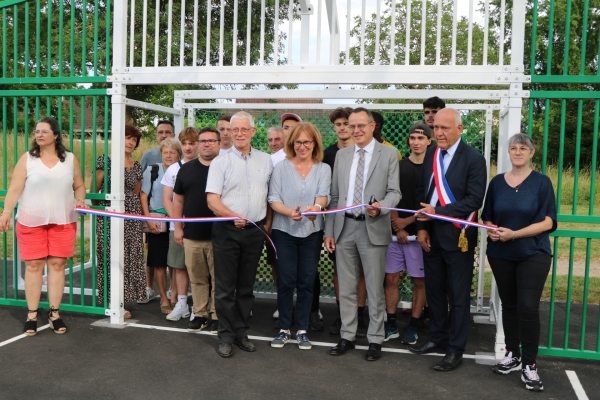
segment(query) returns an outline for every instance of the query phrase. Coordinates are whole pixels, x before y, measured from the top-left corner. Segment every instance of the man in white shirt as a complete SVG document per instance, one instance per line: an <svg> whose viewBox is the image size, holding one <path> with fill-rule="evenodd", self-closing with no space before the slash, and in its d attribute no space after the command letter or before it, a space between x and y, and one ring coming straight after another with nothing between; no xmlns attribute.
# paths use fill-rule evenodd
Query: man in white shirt
<svg viewBox="0 0 600 400"><path fill-rule="evenodd" d="M281 118L281 123L283 131L283 141L284 145L287 139L292 128L297 124L302 122L302 119L297 115L293 113L284 113ZM286 156L283 146L282 148L271 156L273 163L273 167L278 163L284 160Z"/></svg>
<svg viewBox="0 0 600 400"><path fill-rule="evenodd" d="M284 147L285 137L283 132L283 128L278 126L272 126L267 132L267 140L268 144L271 154L275 154Z"/></svg>
<svg viewBox="0 0 600 400"><path fill-rule="evenodd" d="M167 315L167 319L173 321L177 321L182 318L186 318L190 316L190 312L187 302L187 297L189 282L189 278L185 263L185 250L174 241L174 224L170 222L169 249L167 259L167 264L174 269L171 286L172 290L172 299L177 299L177 303L171 312ZM177 175L182 164L197 158L199 149L199 132L196 128L188 127L182 130L179 135L183 154L183 160L173 164L166 171L161 181L163 188L163 206L170 218L174 216L173 212L174 190Z"/></svg>

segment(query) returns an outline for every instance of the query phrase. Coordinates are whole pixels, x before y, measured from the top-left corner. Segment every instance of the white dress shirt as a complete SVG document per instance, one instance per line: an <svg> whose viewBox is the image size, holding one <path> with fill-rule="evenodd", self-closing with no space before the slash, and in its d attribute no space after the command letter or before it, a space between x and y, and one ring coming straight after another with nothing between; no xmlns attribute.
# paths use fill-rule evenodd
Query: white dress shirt
<svg viewBox="0 0 600 400"><path fill-rule="evenodd" d="M353 201L356 175L359 159L359 148L355 143L354 148L354 153L350 171L348 190L346 202L346 206L353 206ZM364 156L364 170L363 181L362 194L363 204L365 201L365 197L364 190L366 185L369 167L371 161L375 146L375 139L372 139L370 143L362 149L366 150L365 151ZM361 212L364 213L364 207Z"/></svg>
<svg viewBox="0 0 600 400"><path fill-rule="evenodd" d="M286 154L284 150L284 148L282 148L275 153L271 155L272 162L274 167L280 162L284 160L286 158Z"/></svg>
<svg viewBox="0 0 600 400"><path fill-rule="evenodd" d="M460 137L457 142L448 149L446 154L443 158L444 166L444 176L447 171L455 153L458 146L461 140ZM437 188L433 192L431 199L429 203L433 206L437 206L438 199ZM431 183L434 178L432 173L428 190L431 186Z"/></svg>

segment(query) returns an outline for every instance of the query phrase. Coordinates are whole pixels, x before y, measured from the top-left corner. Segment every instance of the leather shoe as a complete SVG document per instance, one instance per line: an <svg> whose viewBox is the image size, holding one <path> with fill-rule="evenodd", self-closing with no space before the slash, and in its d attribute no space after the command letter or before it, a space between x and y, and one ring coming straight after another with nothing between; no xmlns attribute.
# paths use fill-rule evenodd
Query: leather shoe
<svg viewBox="0 0 600 400"><path fill-rule="evenodd" d="M249 352L253 352L257 350L256 349L253 343L247 338L236 338L234 342L234 344L238 346L241 350Z"/></svg>
<svg viewBox="0 0 600 400"><path fill-rule="evenodd" d="M408 350L413 353L418 354L426 354L443 350L442 346L433 342L429 341L428 342L421 346L413 345L408 347Z"/></svg>
<svg viewBox="0 0 600 400"><path fill-rule="evenodd" d="M381 348L382 348L381 344L371 343L367 352L366 356L366 360L369 361L375 361L380 359L381 357Z"/></svg>
<svg viewBox="0 0 600 400"><path fill-rule="evenodd" d="M227 358L233 355L232 345L229 343L219 343L218 349L217 351L220 356L224 358Z"/></svg>
<svg viewBox="0 0 600 400"><path fill-rule="evenodd" d="M441 362L437 363L433 368L437 371L446 372L451 371L455 369L462 364L463 358L464 356L452 353L447 353L444 357Z"/></svg>
<svg viewBox="0 0 600 400"><path fill-rule="evenodd" d="M335 346L336 347L330 348L329 353L330 355L337 356L344 355L347 351L355 348L355 342L344 339L340 339L342 340Z"/></svg>

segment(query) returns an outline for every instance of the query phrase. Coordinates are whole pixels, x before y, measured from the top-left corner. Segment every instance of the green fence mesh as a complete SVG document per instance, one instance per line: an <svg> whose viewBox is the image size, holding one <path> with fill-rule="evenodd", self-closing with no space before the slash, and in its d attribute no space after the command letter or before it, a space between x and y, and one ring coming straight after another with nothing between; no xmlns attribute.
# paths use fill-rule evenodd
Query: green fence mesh
<svg viewBox="0 0 600 400"><path fill-rule="evenodd" d="M416 121L424 119L422 113L418 111L394 110L383 110L379 112L384 116L383 136L402 152L403 157L409 155L410 151L407 144L408 131L410 126ZM280 115L288 110L247 110L254 118L257 131L252 141L252 146L265 152L269 151L266 135L269 128L273 126L280 126ZM463 139L470 145L483 152L485 135L485 111L476 111L464 112L463 117L464 128ZM325 148L336 142L335 132L328 117L330 110L289 110L301 116L303 121L313 123L322 134ZM323 248L321 252L319 271L321 282L321 297L334 297L333 274L333 263L327 255L327 251ZM258 268L254 288L255 292L264 293L276 293L276 288L272 279L271 268L267 263L266 252L263 252ZM231 110L196 110L196 127L215 126L218 118L224 114L231 114ZM400 301L412 302L412 284L409 277L405 275L400 281L399 291L400 295ZM471 294L472 301L475 298L477 287L477 275L479 260L477 247L474 263L475 271Z"/></svg>

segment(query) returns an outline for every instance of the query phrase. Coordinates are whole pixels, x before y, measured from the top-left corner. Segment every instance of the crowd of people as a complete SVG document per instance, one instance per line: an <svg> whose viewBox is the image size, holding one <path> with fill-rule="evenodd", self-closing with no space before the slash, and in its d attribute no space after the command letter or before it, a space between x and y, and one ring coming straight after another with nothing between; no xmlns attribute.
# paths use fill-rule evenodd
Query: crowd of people
<svg viewBox="0 0 600 400"><path fill-rule="evenodd" d="M141 132L133 125L125 125L125 209L126 213L175 217L237 217L235 221L198 223L125 222L124 302L147 303L155 298L155 281L160 300L160 310L170 322L190 317L188 331L196 332L207 328L219 337L217 352L221 357L233 356L233 345L251 353L257 349L247 336L254 298L253 288L267 233L275 245L266 247L277 290L277 333L270 344L280 349L294 337L300 350L312 348L308 332L325 330L318 302L321 288L318 267L323 245L333 263L337 316L327 331L341 339L328 353L338 357L355 348L356 337L366 337L369 345L364 358L374 362L382 357L382 343L397 338L416 354L437 352L445 355L433 368L437 371L452 371L461 365L469 331L470 297L477 228L430 218L431 213L475 221L482 206L481 220L498 228L488 230L488 258L499 288L506 341L506 355L492 370L503 375L518 370L528 390L543 390L543 384L537 372L536 360L539 337L539 302L552 257L548 234L556 228L556 208L551 180L530 168L535 146L527 135L515 134L508 143L512 170L494 177L488 185L485 157L461 139L463 126L460 113L435 96L423 102L424 120L415 122L405 134L410 153L404 156L384 137L384 116L364 108L337 108L329 115L337 141L325 149L320 130L294 113L282 114L281 124L266 131L270 155L251 146L256 130L253 116L246 112L220 117L215 127L185 127L175 140L174 123L162 119L156 126L157 147L144 153L140 164L131 157L140 142ZM48 289L51 328L58 333L67 332L58 312L63 291L65 260L73 255L76 219L74 207L85 207L85 187L76 158L63 147L57 122L45 117L37 123L33 145L16 166L0 220L0 229L6 230L18 199L17 232L20 255L26 264L25 287L29 309L24 331L28 336L36 334L43 265L49 266ZM98 302L109 297L110 249L110 225L104 231L105 217L97 217L97 259L107 261L107 268L97 268ZM397 322L399 281L404 272L413 283L411 319L400 333ZM102 155L96 163L96 193L111 187L111 157ZM328 216L303 214L327 209L345 209ZM429 329L429 340L419 344L419 330ZM191 287L193 307L188 306L188 287ZM53 198L53 202L38 202L36 198ZM149 251L144 261L144 236ZM414 212L397 212L390 207Z"/></svg>

